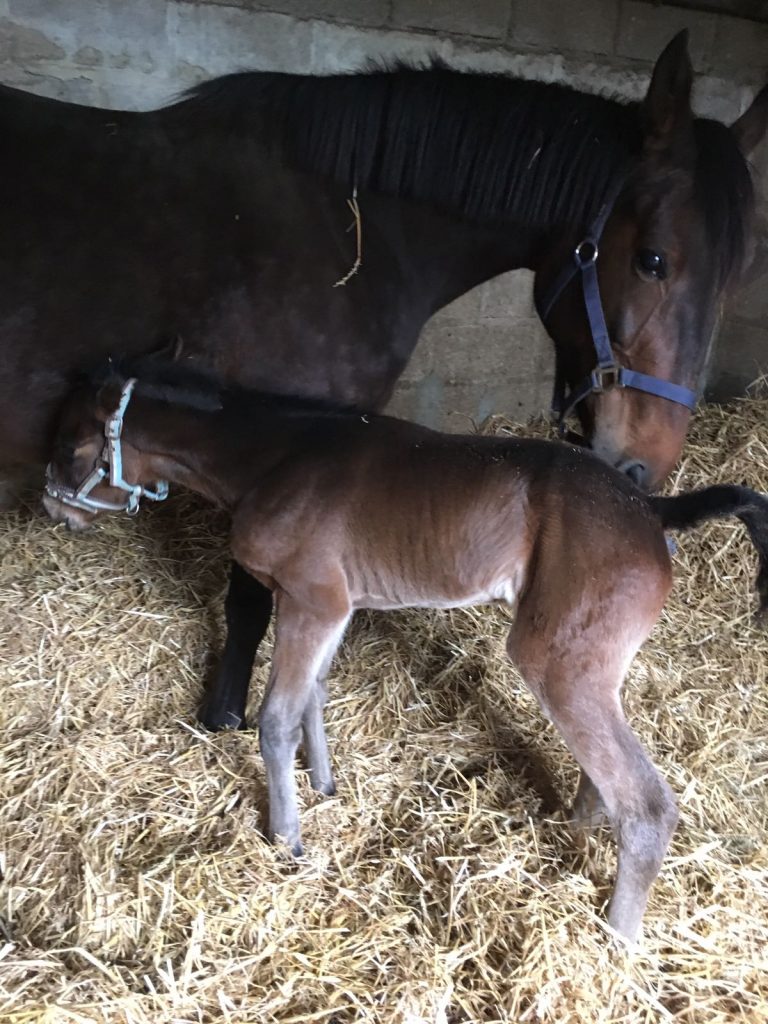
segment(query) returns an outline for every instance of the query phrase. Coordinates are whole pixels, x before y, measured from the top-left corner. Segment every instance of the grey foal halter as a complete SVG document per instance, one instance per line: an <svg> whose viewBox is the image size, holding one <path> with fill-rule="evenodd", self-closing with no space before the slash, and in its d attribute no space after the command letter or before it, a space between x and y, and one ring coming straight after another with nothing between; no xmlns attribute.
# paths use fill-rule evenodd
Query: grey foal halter
<svg viewBox="0 0 768 1024"><path fill-rule="evenodd" d="M100 462L77 488L70 488L54 482L50 463L46 470L45 493L64 504L89 511L126 511L130 516L138 513L140 500L143 496L152 501L164 501L168 495L168 482L159 480L153 489L146 486L128 483L123 476L121 438L125 414L136 383L136 378L130 378L124 384L117 409L106 419L104 427L105 444L100 457ZM91 492L107 478L111 486L127 493L123 502L111 502L89 496Z"/></svg>

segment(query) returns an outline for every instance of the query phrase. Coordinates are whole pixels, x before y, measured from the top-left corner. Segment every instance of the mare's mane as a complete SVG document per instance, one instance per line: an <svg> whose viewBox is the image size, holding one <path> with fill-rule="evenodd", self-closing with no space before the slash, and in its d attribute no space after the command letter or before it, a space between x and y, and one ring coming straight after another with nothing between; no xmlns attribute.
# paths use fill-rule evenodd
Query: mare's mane
<svg viewBox="0 0 768 1024"><path fill-rule="evenodd" d="M398 63L352 74L308 76L267 72L246 72L223 76L193 88L173 110L190 120L204 116L236 134L257 134L280 153L287 164L328 177L350 189L368 190L433 204L482 224L504 220L521 227L542 230L586 226L624 181L630 181L643 147L642 105L580 92L568 86L521 79L506 75L455 71L435 59L425 68ZM754 197L748 165L728 128L717 122L697 117L690 137L680 140L680 163L693 171L694 196L705 225L721 281L741 269Z"/></svg>

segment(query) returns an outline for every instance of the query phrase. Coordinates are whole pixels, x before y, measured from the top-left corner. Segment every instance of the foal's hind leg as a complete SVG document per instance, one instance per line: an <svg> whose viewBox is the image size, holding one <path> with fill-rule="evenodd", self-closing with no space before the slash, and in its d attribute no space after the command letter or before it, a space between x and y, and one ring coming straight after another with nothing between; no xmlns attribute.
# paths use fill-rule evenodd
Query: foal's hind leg
<svg viewBox="0 0 768 1024"><path fill-rule="evenodd" d="M297 856L301 850L294 770L294 760L303 728L306 740L308 721L310 725L309 759L330 775L324 733L319 746L315 732L317 709L307 712L308 705L316 696L318 676L329 663L342 637L350 615L350 608L337 600L309 607L283 592L279 593L275 648L271 676L259 719L261 750L266 769L269 798L269 838L281 837ZM327 780L320 770L322 781Z"/></svg>
<svg viewBox="0 0 768 1024"><path fill-rule="evenodd" d="M573 803L570 823L576 834L588 832L603 823L607 816L607 810L600 794L591 778L582 770Z"/></svg>
<svg viewBox="0 0 768 1024"><path fill-rule="evenodd" d="M246 728L245 713L252 668L256 652L269 624L272 611L272 593L242 568L237 562L232 562L230 582L225 602L225 612L227 631L224 651L216 677L208 689L198 714L199 722L212 731L230 728Z"/></svg>
<svg viewBox="0 0 768 1024"><path fill-rule="evenodd" d="M577 621L559 622L553 636L529 635L523 624L531 621L530 612L521 606L518 619L511 632L508 650L548 717L556 725L572 753L603 801L618 843L618 871L607 919L615 930L632 941L637 937L651 886L658 873L677 819L675 800L668 785L661 779L626 721L620 703L620 687L629 662L638 645L638 639L621 644L621 623L617 635L606 635L601 624L590 628ZM585 782L584 798L593 801L590 788Z"/></svg>
<svg viewBox="0 0 768 1024"><path fill-rule="evenodd" d="M314 688L310 696L302 718L303 743L305 756L310 775L310 783L313 789L328 796L335 796L336 788L331 766L323 718L323 712L327 697L327 687L325 679L335 649L327 660L327 665L321 668Z"/></svg>

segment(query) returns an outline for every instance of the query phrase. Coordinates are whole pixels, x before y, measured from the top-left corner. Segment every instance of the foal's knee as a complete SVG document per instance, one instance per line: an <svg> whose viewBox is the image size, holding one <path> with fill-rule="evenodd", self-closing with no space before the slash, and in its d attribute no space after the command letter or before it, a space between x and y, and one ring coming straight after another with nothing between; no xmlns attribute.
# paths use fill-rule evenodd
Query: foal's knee
<svg viewBox="0 0 768 1024"><path fill-rule="evenodd" d="M259 737L262 756L266 761L273 757L279 758L294 753L300 741L301 729L301 719L268 709L264 709L259 717Z"/></svg>

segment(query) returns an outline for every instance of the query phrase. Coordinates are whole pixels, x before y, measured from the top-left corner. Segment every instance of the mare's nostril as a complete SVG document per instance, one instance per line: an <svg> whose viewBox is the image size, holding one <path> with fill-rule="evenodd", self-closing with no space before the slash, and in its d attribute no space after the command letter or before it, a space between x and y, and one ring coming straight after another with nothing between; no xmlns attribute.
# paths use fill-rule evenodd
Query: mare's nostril
<svg viewBox="0 0 768 1024"><path fill-rule="evenodd" d="M646 486L647 474L646 466L642 462L634 461L618 467L628 475L635 485L642 488Z"/></svg>

